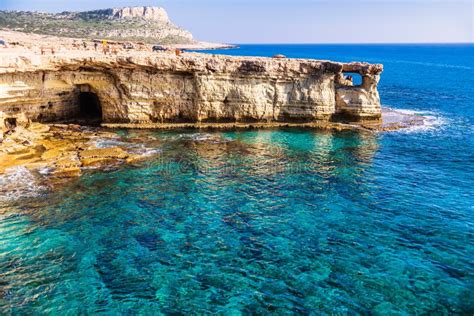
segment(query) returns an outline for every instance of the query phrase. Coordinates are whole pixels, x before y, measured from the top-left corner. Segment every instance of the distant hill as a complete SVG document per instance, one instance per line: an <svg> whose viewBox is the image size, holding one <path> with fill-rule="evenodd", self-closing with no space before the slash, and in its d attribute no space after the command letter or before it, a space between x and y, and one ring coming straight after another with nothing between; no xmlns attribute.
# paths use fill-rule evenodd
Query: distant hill
<svg viewBox="0 0 474 316"><path fill-rule="evenodd" d="M156 44L190 44L195 42L191 33L178 27L171 22L165 10L159 7L124 7L82 12L63 12L55 14L48 13L17 11L0 11L0 28L30 33L79 38L98 38L102 39L140 41Z"/></svg>

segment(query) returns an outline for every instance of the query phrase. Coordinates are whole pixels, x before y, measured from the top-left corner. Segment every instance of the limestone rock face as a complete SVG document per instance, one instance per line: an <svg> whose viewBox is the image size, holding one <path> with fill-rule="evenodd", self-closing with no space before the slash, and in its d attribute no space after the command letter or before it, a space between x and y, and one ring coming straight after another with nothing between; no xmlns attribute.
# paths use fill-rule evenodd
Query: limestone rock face
<svg viewBox="0 0 474 316"><path fill-rule="evenodd" d="M0 143L2 143L4 138L5 129L4 124L5 120L4 113L2 112L0 112Z"/></svg>
<svg viewBox="0 0 474 316"><path fill-rule="evenodd" d="M380 120L381 115L380 100L377 88L382 66L363 63L340 63L316 60L218 56L188 53L177 56L173 54L162 53L136 56L99 56L75 58L63 56L43 57L39 60L24 58L5 57L0 60L0 112L9 117L23 114L32 120L45 122L72 119L81 115L80 94L91 93L98 97L104 123L138 123L219 122L280 122L330 120L342 119L352 121ZM348 72L362 75L363 83L359 86L346 85L341 78Z"/></svg>
<svg viewBox="0 0 474 316"><path fill-rule="evenodd" d="M164 23L170 23L168 16L166 12L163 8L159 7L149 7L143 6L145 7L131 7L117 8L111 9L111 16L114 18L126 19L129 18L139 18Z"/></svg>

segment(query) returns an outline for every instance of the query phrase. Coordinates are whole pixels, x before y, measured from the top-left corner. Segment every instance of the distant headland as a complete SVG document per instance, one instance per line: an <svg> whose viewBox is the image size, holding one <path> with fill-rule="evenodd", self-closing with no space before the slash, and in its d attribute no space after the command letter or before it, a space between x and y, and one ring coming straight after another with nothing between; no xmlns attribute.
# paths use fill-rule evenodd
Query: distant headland
<svg viewBox="0 0 474 316"><path fill-rule="evenodd" d="M200 42L196 40L190 32L175 25L170 19L165 9L160 7L141 6L133 7L111 8L93 11L50 13L19 11L0 11L0 29L29 33L65 37L87 39L102 39L120 41L132 41L150 44L183 45L187 47L200 48ZM228 45L204 43L203 48L212 47L224 47Z"/></svg>

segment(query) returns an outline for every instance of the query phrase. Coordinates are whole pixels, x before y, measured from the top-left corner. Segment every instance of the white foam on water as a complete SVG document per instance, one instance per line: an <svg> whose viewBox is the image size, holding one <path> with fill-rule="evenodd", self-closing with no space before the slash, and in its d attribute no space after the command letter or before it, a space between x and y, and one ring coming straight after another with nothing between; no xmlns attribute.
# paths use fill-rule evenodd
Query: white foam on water
<svg viewBox="0 0 474 316"><path fill-rule="evenodd" d="M55 169L48 167L43 167L38 169L39 174L44 175L48 175Z"/></svg>
<svg viewBox="0 0 474 316"><path fill-rule="evenodd" d="M94 146L100 149L116 147L126 147L130 146L130 143L127 143L117 139L104 138L101 138L94 140L93 143Z"/></svg>
<svg viewBox="0 0 474 316"><path fill-rule="evenodd" d="M383 108L383 118L385 122L406 124L407 126L395 131L397 132L406 133L416 133L423 132L434 131L438 130L449 123L449 120L445 117L438 113L430 111L422 111L403 109Z"/></svg>
<svg viewBox="0 0 474 316"><path fill-rule="evenodd" d="M6 170L5 174L0 175L0 201L9 201L27 197L35 197L40 195L45 192L47 188L39 184L38 177L25 167L21 166L17 166Z"/></svg>
<svg viewBox="0 0 474 316"><path fill-rule="evenodd" d="M160 148L152 148L148 147L143 144L136 144L136 146L128 148L128 150L127 150L129 153L138 155L143 156L151 156L153 155L162 153L162 149Z"/></svg>
<svg viewBox="0 0 474 316"><path fill-rule="evenodd" d="M127 142L120 139L106 138L99 138L92 141L92 146L100 149L109 148L120 147L125 149L129 152L135 154L146 155L150 155L162 152L162 150L158 148L153 148L147 147L145 143Z"/></svg>
<svg viewBox="0 0 474 316"><path fill-rule="evenodd" d="M181 134L179 135L179 139L189 140L197 142L205 142L217 144L220 143L226 143L232 141L232 139L231 139L217 135L212 134L208 133L195 133L191 134Z"/></svg>
<svg viewBox="0 0 474 316"><path fill-rule="evenodd" d="M114 139L116 138L97 138L91 142L91 145L95 147L100 149L109 148L119 147L124 149L130 154L139 155L145 157L156 155L162 153L162 148L153 148L146 145L146 143L134 142L129 141L129 142L121 140L120 138ZM84 167L84 169L97 169L100 167Z"/></svg>
<svg viewBox="0 0 474 316"><path fill-rule="evenodd" d="M163 151L162 149L158 148L149 148L145 147L144 149L140 154L144 156L150 156L162 153Z"/></svg>
<svg viewBox="0 0 474 316"><path fill-rule="evenodd" d="M418 112L419 115L423 116L423 124L419 125L415 125L402 130L402 131L407 132L421 132L432 131L440 129L440 128L448 123L447 119L435 113L429 112Z"/></svg>

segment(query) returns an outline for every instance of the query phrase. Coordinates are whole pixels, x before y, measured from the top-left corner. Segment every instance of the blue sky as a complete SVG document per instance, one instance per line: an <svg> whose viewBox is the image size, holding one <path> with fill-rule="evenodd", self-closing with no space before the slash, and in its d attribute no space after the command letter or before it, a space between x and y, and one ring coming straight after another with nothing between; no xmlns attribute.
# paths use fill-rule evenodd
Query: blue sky
<svg viewBox="0 0 474 316"><path fill-rule="evenodd" d="M69 10L87 10L112 7L151 5L162 6L167 10L172 20L178 25L191 31L197 39L207 41L237 43L381 43L394 42L398 43L429 42L474 42L474 0L332 0L161 0L137 0L35 0L0 0L0 10L32 10L54 12Z"/></svg>

